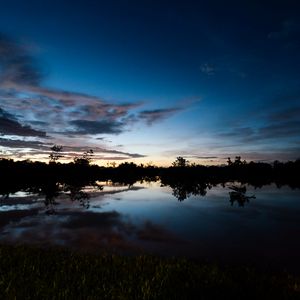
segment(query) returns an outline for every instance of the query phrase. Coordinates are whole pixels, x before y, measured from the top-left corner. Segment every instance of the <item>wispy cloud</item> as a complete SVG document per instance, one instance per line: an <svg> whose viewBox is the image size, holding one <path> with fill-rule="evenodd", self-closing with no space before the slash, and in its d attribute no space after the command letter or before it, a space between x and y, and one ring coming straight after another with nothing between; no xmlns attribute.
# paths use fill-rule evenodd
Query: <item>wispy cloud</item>
<svg viewBox="0 0 300 300"><path fill-rule="evenodd" d="M146 110L142 111L138 114L138 118L144 121L149 125L151 125L156 122L163 120L171 116L172 116L178 112L183 110L184 109L179 107L176 107L172 108L160 109L150 110Z"/></svg>
<svg viewBox="0 0 300 300"><path fill-rule="evenodd" d="M70 124L75 126L75 130L74 131L70 131L70 133L75 134L117 134L122 132L122 130L123 124L120 122L112 120L108 121L108 120L99 121L81 120L74 120L69 122Z"/></svg>
<svg viewBox="0 0 300 300"><path fill-rule="evenodd" d="M0 146L12 148L23 148L42 149L49 150L52 145L53 144L42 143L44 142L38 141L19 140L4 138L0 138Z"/></svg>
<svg viewBox="0 0 300 300"><path fill-rule="evenodd" d="M46 133L45 132L36 130L31 128L30 126L22 125L14 118L14 116L6 112L2 109L0 107L0 134L9 135L27 136L40 137L46 137Z"/></svg>
<svg viewBox="0 0 300 300"><path fill-rule="evenodd" d="M258 133L257 131L257 136L253 138L268 139L286 138L293 137L299 137L300 135L300 121L283 121L285 122L280 122L276 124L270 124L270 125L259 128Z"/></svg>
<svg viewBox="0 0 300 300"><path fill-rule="evenodd" d="M227 131L218 133L218 137L225 138L236 139L244 143L254 142L259 141L277 140L278 143L284 139L299 138L300 126L300 121L291 121L289 122L280 122L276 124L274 123L256 128L246 127L247 128L239 127L234 128Z"/></svg>
<svg viewBox="0 0 300 300"><path fill-rule="evenodd" d="M62 145L63 149L62 154L64 158L62 159L72 160L76 156L80 155L84 152L92 148L94 152L93 159L96 160L100 159L105 160L123 160L131 158L141 158L146 156L142 154L116 150L103 147L96 146L92 147L84 146L74 146ZM10 153L19 158L28 156L28 154L32 156L37 155L41 155L45 158L48 158L51 151L52 143L39 141L26 140L3 138L3 136L0 140L0 147L6 147L10 149ZM26 148L28 152L24 152L24 148Z"/></svg>
<svg viewBox="0 0 300 300"><path fill-rule="evenodd" d="M202 159L204 160L209 159L218 159L218 157L216 156L204 156L193 155L189 156L183 156L186 158Z"/></svg>
<svg viewBox="0 0 300 300"><path fill-rule="evenodd" d="M290 141L294 141L300 138L300 123L299 119L300 113L300 106L295 106L288 108L283 107L275 110L269 111L262 115L256 117L256 123L261 125L256 125L255 123L251 126L244 126L246 127L238 126L234 127L229 130L224 130L218 133L218 137L234 139L244 142L248 142L273 140L277 140L278 143L283 140L289 139ZM253 117L255 118L255 114Z"/></svg>

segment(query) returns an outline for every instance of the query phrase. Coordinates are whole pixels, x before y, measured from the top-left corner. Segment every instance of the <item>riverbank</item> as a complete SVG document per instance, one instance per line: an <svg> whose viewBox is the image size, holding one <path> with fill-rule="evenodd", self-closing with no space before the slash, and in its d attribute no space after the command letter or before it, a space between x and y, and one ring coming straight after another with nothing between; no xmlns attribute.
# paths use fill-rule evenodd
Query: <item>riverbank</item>
<svg viewBox="0 0 300 300"><path fill-rule="evenodd" d="M252 299L256 298L269 299L295 299L300 297L300 278L284 273L263 272L246 267L221 267L214 264L205 264L181 258L163 258L145 255L140 256L126 257L115 255L96 255L77 253L61 249L43 249L35 247L21 246L2 246L0 248L0 293L4 299L212 299L228 297L232 299Z"/></svg>

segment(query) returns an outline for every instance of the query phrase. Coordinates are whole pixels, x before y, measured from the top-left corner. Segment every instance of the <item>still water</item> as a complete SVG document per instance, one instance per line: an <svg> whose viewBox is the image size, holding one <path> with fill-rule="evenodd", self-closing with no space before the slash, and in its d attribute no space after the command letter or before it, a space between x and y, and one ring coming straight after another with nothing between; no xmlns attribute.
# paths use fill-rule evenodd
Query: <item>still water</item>
<svg viewBox="0 0 300 300"><path fill-rule="evenodd" d="M300 189L293 190L286 186L279 188L272 184L258 188L248 185L234 183L196 188L192 191L187 191L182 187L163 186L158 182L136 183L129 186L107 182L98 183L102 188L86 187L80 190L82 197L70 197L70 192L58 193L45 203L45 194L20 191L0 198L0 244L35 244L43 246L63 246L78 250L98 252L111 252L125 254L148 253L166 256L185 256L205 260L233 263L244 262L258 264L264 263L296 269L300 267Z"/></svg>

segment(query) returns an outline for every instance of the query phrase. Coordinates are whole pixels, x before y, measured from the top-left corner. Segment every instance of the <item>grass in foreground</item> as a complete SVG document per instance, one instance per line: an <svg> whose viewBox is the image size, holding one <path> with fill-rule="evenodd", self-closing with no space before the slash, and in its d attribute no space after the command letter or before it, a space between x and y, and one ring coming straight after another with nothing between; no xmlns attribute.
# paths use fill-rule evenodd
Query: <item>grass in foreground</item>
<svg viewBox="0 0 300 300"><path fill-rule="evenodd" d="M300 279L287 274L272 274L260 273L250 268L221 268L215 265L196 263L192 261L180 258L169 259L143 255L144 256L127 257L112 255L92 255L75 253L66 250L52 249L47 250L38 248L5 246L0 246L0 294L2 299L140 299L222 299L229 297L233 299L293 299L300 298Z"/></svg>

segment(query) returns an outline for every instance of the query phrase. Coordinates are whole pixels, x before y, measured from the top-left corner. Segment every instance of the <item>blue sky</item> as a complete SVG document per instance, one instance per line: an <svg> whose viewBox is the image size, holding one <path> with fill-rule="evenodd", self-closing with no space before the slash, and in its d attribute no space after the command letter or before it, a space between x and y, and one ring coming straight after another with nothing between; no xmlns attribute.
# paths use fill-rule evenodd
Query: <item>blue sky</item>
<svg viewBox="0 0 300 300"><path fill-rule="evenodd" d="M300 157L300 91L299 87L300 39L299 4L295 1L234 1L172 1L75 1L11 1L0 4L0 146L2 156L20 159L47 159L50 147L54 144L64 145L66 159L89 148L95 149L95 158L101 165L111 161L131 160L140 163L152 163L167 165L180 155L198 163L208 164L225 162L227 157L239 155L248 160L270 161L296 159Z"/></svg>

